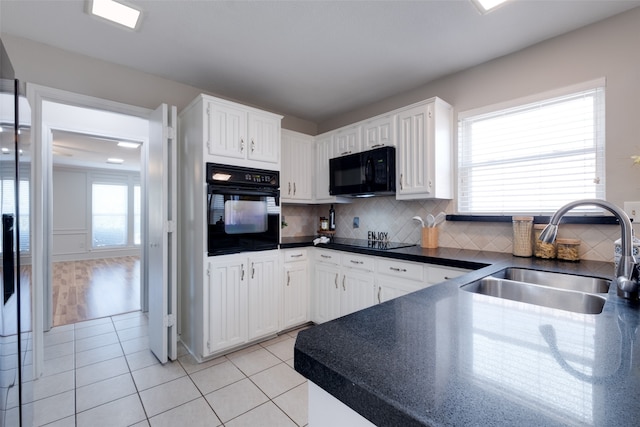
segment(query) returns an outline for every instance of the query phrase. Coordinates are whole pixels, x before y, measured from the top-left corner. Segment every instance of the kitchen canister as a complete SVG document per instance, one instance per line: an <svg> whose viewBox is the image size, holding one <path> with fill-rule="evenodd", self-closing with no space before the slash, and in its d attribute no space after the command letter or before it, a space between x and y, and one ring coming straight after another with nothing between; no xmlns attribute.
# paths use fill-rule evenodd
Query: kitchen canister
<svg viewBox="0 0 640 427"><path fill-rule="evenodd" d="M570 261L580 261L579 248L581 243L581 239L556 239L557 247L557 259L561 260Z"/></svg>
<svg viewBox="0 0 640 427"><path fill-rule="evenodd" d="M532 242L533 216L512 216L513 228L513 250L512 252L514 256L527 257L531 257L533 253Z"/></svg>
<svg viewBox="0 0 640 427"><path fill-rule="evenodd" d="M539 236L546 226L546 224L536 224L533 226L534 230L534 256L538 258L545 259L552 259L556 257L556 252L557 250L555 242L551 243L546 243L540 240L539 241Z"/></svg>

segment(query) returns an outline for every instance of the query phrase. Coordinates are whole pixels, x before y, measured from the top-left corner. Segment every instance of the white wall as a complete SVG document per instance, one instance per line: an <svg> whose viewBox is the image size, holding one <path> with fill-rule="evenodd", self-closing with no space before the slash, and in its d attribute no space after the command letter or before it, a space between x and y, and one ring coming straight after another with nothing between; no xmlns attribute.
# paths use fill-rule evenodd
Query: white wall
<svg viewBox="0 0 640 427"><path fill-rule="evenodd" d="M140 248L132 246L118 249L92 249L91 240L91 192L92 178L97 176L120 182L140 182L140 172L117 172L110 170L89 169L53 166L53 251L52 258L54 262L60 261L92 259L140 254Z"/></svg>

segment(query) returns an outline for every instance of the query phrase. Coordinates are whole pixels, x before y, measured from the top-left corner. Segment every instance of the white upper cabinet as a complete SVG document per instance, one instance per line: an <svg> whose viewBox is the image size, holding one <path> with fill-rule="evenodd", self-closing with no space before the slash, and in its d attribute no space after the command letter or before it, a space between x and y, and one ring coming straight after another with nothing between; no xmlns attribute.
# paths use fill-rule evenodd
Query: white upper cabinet
<svg viewBox="0 0 640 427"><path fill-rule="evenodd" d="M337 157L360 152L362 150L361 141L362 127L359 125L345 127L336 131L332 134L335 153L333 157Z"/></svg>
<svg viewBox="0 0 640 427"><path fill-rule="evenodd" d="M397 135L396 132L397 114L392 114L364 122L362 126L363 130L363 151L369 150L385 146L396 146Z"/></svg>
<svg viewBox="0 0 640 427"><path fill-rule="evenodd" d="M276 164L280 164L280 144L281 118L268 113L248 112L248 124L249 128L247 154L247 159L263 162L267 162Z"/></svg>
<svg viewBox="0 0 640 427"><path fill-rule="evenodd" d="M181 132L191 140L185 142L192 146L201 145L203 160L210 162L272 170L280 170L280 144L281 116L232 102L205 95L200 95L180 114L181 122L198 128Z"/></svg>
<svg viewBox="0 0 640 427"><path fill-rule="evenodd" d="M313 195L313 176L311 172L314 167L314 141L313 137L284 129L282 131L282 154L281 185L280 189L282 201L292 203L308 203L312 201Z"/></svg>
<svg viewBox="0 0 640 427"><path fill-rule="evenodd" d="M405 109L398 111L398 133L397 168L396 172L398 181L396 188L396 199L400 200L417 199L449 199L453 197L453 177L451 132L452 126L452 106L437 98L432 99L410 106Z"/></svg>

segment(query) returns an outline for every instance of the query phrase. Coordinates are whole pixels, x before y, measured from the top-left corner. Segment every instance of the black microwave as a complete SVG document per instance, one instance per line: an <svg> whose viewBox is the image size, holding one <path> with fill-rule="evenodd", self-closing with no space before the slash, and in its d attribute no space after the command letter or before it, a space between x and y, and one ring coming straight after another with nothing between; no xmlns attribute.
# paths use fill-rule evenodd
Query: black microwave
<svg viewBox="0 0 640 427"><path fill-rule="evenodd" d="M376 149L335 158L329 159L330 179L330 194L357 197L364 197L376 195L395 195L396 190L395 153L395 147L382 147Z"/></svg>

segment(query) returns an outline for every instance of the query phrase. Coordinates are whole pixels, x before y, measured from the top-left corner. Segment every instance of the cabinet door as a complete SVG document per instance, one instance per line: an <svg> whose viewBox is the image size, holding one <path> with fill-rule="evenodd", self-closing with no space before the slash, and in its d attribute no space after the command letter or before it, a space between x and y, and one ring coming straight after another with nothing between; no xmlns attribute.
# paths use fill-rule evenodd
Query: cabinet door
<svg viewBox="0 0 640 427"><path fill-rule="evenodd" d="M363 144L363 151L385 146L396 146L396 123L397 117L395 114L366 122L363 125L363 133L364 137Z"/></svg>
<svg viewBox="0 0 640 427"><path fill-rule="evenodd" d="M249 136L247 144L247 159L278 164L280 163L280 120L270 116L253 113L249 113L248 118L249 132Z"/></svg>
<svg viewBox="0 0 640 427"><path fill-rule="evenodd" d="M330 177L329 170L329 159L335 157L335 154L333 148L333 143L331 135L327 135L316 139L315 168L315 177L316 181L315 186L315 201L330 201L332 197L329 192Z"/></svg>
<svg viewBox="0 0 640 427"><path fill-rule="evenodd" d="M284 201L303 201L308 202L312 200L312 175L310 172L314 166L313 162L314 150L312 138L305 135L283 130L282 135L282 163L281 186L281 196Z"/></svg>
<svg viewBox="0 0 640 427"><path fill-rule="evenodd" d="M341 296L339 288L339 268L326 265L316 265L315 270L313 286L312 321L319 324L336 318L340 316L340 298Z"/></svg>
<svg viewBox="0 0 640 427"><path fill-rule="evenodd" d="M419 283L396 279L382 277L377 279L376 280L377 289L376 290L376 302L381 303L418 290L422 288Z"/></svg>
<svg viewBox="0 0 640 427"><path fill-rule="evenodd" d="M209 102L207 108L209 120L209 131L207 144L210 155L214 155L235 158L246 158L247 146L247 138L246 134L247 124L247 114L245 110L226 105L219 105L213 102Z"/></svg>
<svg viewBox="0 0 640 427"><path fill-rule="evenodd" d="M247 339L247 280L246 273L247 267L245 258L232 256L223 261L210 262L208 270L208 297L205 303L205 334L204 339L206 344L203 356L207 356L221 350L245 343Z"/></svg>
<svg viewBox="0 0 640 427"><path fill-rule="evenodd" d="M308 321L308 288L309 284L308 269L308 264L306 261L298 262L286 263L284 267L283 288L283 316L281 329L287 329L299 325Z"/></svg>
<svg viewBox="0 0 640 427"><path fill-rule="evenodd" d="M346 315L351 313L371 306L375 304L375 298L374 273L364 273L352 271L346 271L342 277L340 290L341 292L341 315Z"/></svg>
<svg viewBox="0 0 640 427"><path fill-rule="evenodd" d="M432 183L430 167L433 161L430 148L432 130L433 102L425 105L412 108L399 113L399 132L397 160L398 167L397 174L398 181L397 190L397 198L409 198L413 195L419 195L429 198L432 188Z"/></svg>
<svg viewBox="0 0 640 427"><path fill-rule="evenodd" d="M278 328L278 294L278 253L274 254L252 256L248 261L247 277L248 281L248 338L251 340L277 332Z"/></svg>
<svg viewBox="0 0 640 427"><path fill-rule="evenodd" d="M338 130L334 135L334 143L337 156L341 156L356 153L361 151L361 125L351 127Z"/></svg>

